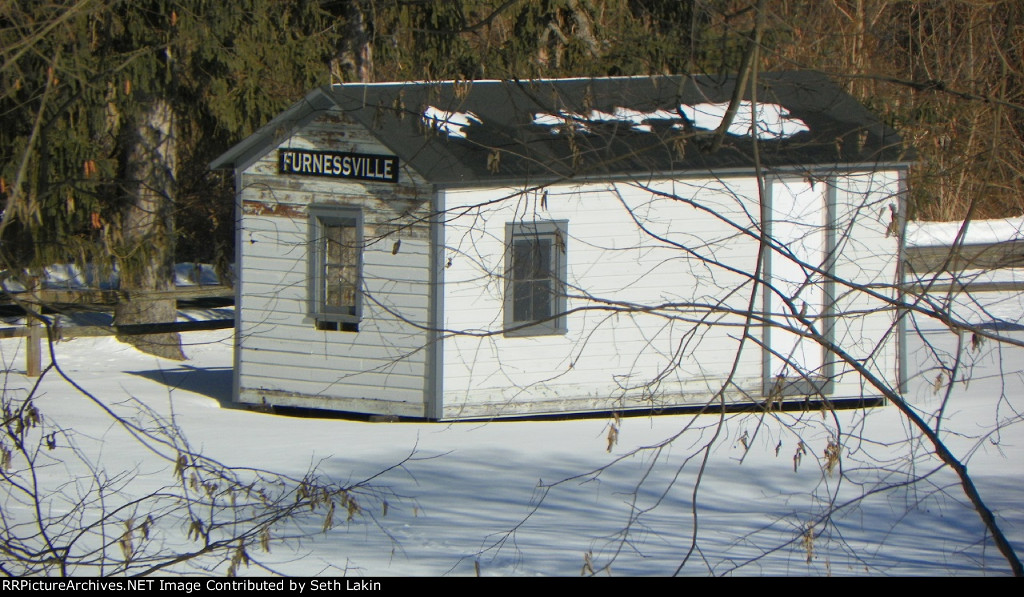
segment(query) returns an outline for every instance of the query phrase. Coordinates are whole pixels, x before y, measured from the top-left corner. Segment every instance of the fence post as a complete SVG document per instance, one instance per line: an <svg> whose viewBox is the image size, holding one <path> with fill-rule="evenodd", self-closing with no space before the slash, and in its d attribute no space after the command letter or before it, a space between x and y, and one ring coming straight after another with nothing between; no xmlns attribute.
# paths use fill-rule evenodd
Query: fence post
<svg viewBox="0 0 1024 597"><path fill-rule="evenodd" d="M26 340L26 376L31 377L38 377L41 372L41 334L42 328L39 320L30 313L26 312L26 325L27 329ZM38 278L32 277L29 282L29 288L32 298L37 297L37 292L39 284Z"/></svg>
<svg viewBox="0 0 1024 597"><path fill-rule="evenodd" d="M37 319L27 314L26 358L26 375L29 377L38 377L41 372L41 335L42 327Z"/></svg>

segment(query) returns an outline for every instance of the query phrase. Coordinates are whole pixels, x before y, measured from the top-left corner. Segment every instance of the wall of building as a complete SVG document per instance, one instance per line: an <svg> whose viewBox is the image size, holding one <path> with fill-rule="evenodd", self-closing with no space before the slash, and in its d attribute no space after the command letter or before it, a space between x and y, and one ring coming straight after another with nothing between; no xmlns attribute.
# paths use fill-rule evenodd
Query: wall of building
<svg viewBox="0 0 1024 597"><path fill-rule="evenodd" d="M753 287L746 272L754 272L757 258L756 222L756 186L750 178L628 184L558 185L535 191L478 191L446 193L445 204L451 214L463 214L447 224L445 242L451 265L445 272L445 328L472 332L444 340L444 416L504 415L527 411L548 412L666 406L702 403L722 387L721 379L737 364L728 392L755 391L760 385L760 349L752 342L740 343L745 313ZM501 334L504 284L505 223L560 220L567 221L568 290L566 334L553 336L507 337ZM485 206L474 210L460 207L475 204ZM473 330L494 332L489 335L474 335Z"/></svg>
<svg viewBox="0 0 1024 597"><path fill-rule="evenodd" d="M444 339L444 418L699 405L717 401L718 395L735 402L763 400L765 354L760 344L766 332L760 321L744 317L752 304L759 317L765 301L750 279L758 269L760 207L756 181L752 176L608 184L554 185L543 188L446 191L443 198L446 210L444 292L445 328L454 334ZM565 334L514 337L503 334L506 225L513 222L566 222L567 310ZM890 174L831 177L838 216L836 276L862 283L886 285L879 291L891 294L898 249L897 238L884 235L889 225L889 202L897 202L897 176ZM848 344L854 355L869 355L881 376L895 379L894 311L845 284L841 288L836 312L851 312L849 317L836 318L835 339ZM834 366L833 396L858 396L863 390L859 377ZM790 178L793 185L817 194L824 209L826 184ZM787 371L793 375L822 373L824 363L798 360L816 371ZM823 276L811 273L814 283L823 284ZM823 229L825 211L817 215ZM775 329L773 343L783 335Z"/></svg>
<svg viewBox="0 0 1024 597"><path fill-rule="evenodd" d="M278 173L278 154L274 149L245 169L240 178L240 219L237 233L241 256L238 314L236 371L239 401L424 417L429 286L429 236L430 190L411 172L400 166L398 183L349 181ZM362 319L356 331L318 330L310 311L310 253L309 210L309 206L361 209L364 230ZM390 154L368 132L343 120L337 112L326 113L280 144L284 148L340 151L367 154Z"/></svg>

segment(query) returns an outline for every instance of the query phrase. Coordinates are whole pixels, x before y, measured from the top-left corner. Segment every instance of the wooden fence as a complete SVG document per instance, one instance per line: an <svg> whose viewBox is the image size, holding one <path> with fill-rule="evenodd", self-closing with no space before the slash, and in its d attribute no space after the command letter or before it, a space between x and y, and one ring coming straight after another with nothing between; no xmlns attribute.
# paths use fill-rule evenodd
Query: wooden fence
<svg viewBox="0 0 1024 597"><path fill-rule="evenodd" d="M970 269L999 269L1013 267L1024 267L1024 241L1007 241L1003 242L980 244L967 244L955 246L917 246L905 248L905 261L912 270L918 273L946 271L960 271Z"/></svg>
<svg viewBox="0 0 1024 597"><path fill-rule="evenodd" d="M234 296L234 290L228 286L209 286L181 287L168 291L131 292L116 290L69 289L38 289L8 294L9 304L40 312L45 307L67 312L108 308L120 301L131 300L136 301L173 299L180 302L207 299L222 299L230 303ZM26 315L26 326L0 328L0 339L26 337L26 376L37 377L41 371L43 338L54 341L79 337L143 335L161 333L203 331L232 328L235 322L233 318L195 321L99 326L68 326L52 325L47 331L38 317Z"/></svg>
<svg viewBox="0 0 1024 597"><path fill-rule="evenodd" d="M28 317L27 325L20 327L0 328L0 338L26 337L26 376L37 377L41 371L42 340L45 336L50 342L78 337L148 335L148 334L214 330L233 328L235 319L216 319L193 321L101 326L52 326L48 332L36 317Z"/></svg>
<svg viewBox="0 0 1024 597"><path fill-rule="evenodd" d="M911 292L945 293L950 292L1024 291L1024 281L997 281L983 280L961 276L965 270L991 270L1024 267L1024 241L1005 241L1005 242L951 246L928 246L906 247L904 253L904 262L908 278L918 278L907 283L905 289Z"/></svg>
<svg viewBox="0 0 1024 597"><path fill-rule="evenodd" d="M128 301L161 300L173 299L180 302L203 299L234 299L234 287L223 285L203 285L201 286L180 286L172 290L160 291L142 291L87 289L39 289L20 292L2 293L8 300L8 304L21 304L43 306L65 307L69 308L90 306L101 307L112 307L119 302Z"/></svg>

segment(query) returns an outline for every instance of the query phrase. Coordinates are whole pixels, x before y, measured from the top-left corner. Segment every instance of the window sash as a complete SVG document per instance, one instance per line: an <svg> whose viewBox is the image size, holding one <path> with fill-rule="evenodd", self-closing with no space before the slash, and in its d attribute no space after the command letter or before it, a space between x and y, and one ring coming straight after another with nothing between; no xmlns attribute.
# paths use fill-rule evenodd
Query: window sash
<svg viewBox="0 0 1024 597"><path fill-rule="evenodd" d="M527 336L565 333L565 298L566 254L565 245L567 221L526 223L506 225L506 289L504 322L507 336Z"/></svg>
<svg viewBox="0 0 1024 597"><path fill-rule="evenodd" d="M358 323L361 318L362 240L363 236L361 212L354 210L334 209L314 206L310 208L310 313L318 323L329 322Z"/></svg>
<svg viewBox="0 0 1024 597"><path fill-rule="evenodd" d="M511 281L513 309L512 321L516 323L526 323L550 318L554 313L553 303L555 302L556 281L554 274L557 269L552 261L554 240L545 236L533 239L523 238L516 238L513 243L512 260L512 277Z"/></svg>
<svg viewBox="0 0 1024 597"><path fill-rule="evenodd" d="M359 275L359 249L357 243L358 228L352 223L321 223L321 244L319 248L323 262L321 298L323 311L341 313L356 316Z"/></svg>

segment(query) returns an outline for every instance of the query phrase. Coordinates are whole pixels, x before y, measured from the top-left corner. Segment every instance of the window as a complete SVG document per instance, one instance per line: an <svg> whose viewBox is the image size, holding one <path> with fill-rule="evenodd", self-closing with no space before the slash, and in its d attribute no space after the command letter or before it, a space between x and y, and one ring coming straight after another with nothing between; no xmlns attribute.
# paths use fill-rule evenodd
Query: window
<svg viewBox="0 0 1024 597"><path fill-rule="evenodd" d="M362 221L361 211L356 210L336 209L312 206L310 210L310 304L310 309L319 330L357 331L361 313Z"/></svg>
<svg viewBox="0 0 1024 597"><path fill-rule="evenodd" d="M566 333L565 298L567 221L547 222L506 224L506 236L504 322L507 336L553 335Z"/></svg>

